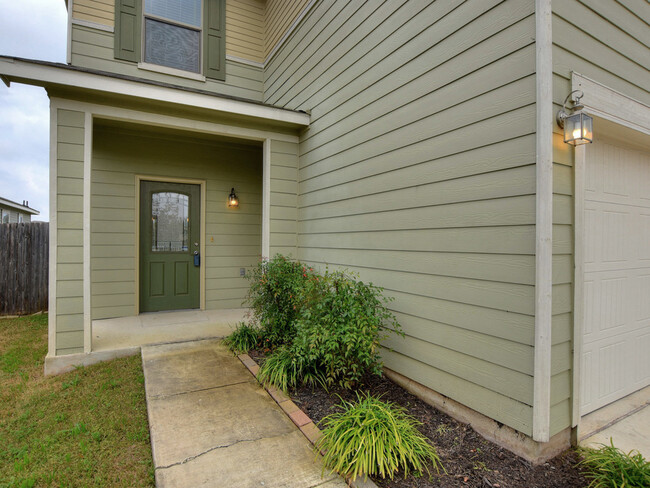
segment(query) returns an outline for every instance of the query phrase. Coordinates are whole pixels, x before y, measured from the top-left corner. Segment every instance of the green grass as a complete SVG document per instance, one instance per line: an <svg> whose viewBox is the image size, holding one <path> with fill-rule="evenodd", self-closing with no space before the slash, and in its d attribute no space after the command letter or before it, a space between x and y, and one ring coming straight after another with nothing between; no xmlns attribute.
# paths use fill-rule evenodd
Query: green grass
<svg viewBox="0 0 650 488"><path fill-rule="evenodd" d="M153 468L140 357L136 356L110 361L55 377L43 378L43 363L47 350L47 314L13 319L0 319L0 488L44 486L69 487L113 486L117 487L154 486Z"/></svg>
<svg viewBox="0 0 650 488"><path fill-rule="evenodd" d="M359 476L378 476L392 478L400 470L406 478L411 471L416 477L425 473L430 474L429 465L438 471L442 465L434 447L430 445L426 437L417 430L419 422L407 414L405 409L373 397L369 394L358 395L358 402L341 402L341 411L325 417L321 423L324 427L322 435L315 445L317 451L324 452L324 466L354 480Z"/></svg>
<svg viewBox="0 0 650 488"><path fill-rule="evenodd" d="M589 488L645 488L650 487L650 461L646 461L644 457L637 451L626 453L615 447L611 438L610 445L603 445L599 449L585 448L579 450L583 459L580 464L584 469L585 477L590 480Z"/></svg>

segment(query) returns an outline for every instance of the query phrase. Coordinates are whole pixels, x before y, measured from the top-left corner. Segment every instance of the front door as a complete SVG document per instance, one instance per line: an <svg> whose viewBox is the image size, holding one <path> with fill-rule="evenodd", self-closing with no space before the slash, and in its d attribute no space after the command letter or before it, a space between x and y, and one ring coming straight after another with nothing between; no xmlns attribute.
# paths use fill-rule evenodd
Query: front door
<svg viewBox="0 0 650 488"><path fill-rule="evenodd" d="M200 300L200 225L200 185L150 181L141 181L140 196L140 312L199 308Z"/></svg>

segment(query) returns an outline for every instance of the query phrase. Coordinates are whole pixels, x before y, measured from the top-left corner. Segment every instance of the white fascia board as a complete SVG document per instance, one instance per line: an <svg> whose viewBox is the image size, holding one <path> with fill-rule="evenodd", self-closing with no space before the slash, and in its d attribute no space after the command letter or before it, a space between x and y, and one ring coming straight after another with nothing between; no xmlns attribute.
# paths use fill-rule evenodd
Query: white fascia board
<svg viewBox="0 0 650 488"><path fill-rule="evenodd" d="M283 123L303 127L308 126L310 121L309 114L242 101L224 98L167 87L127 80L61 67L37 64L0 56L0 74L12 81L46 87L55 85L92 90L155 101L160 101L216 111L228 114L254 118L273 123Z"/></svg>
<svg viewBox="0 0 650 488"><path fill-rule="evenodd" d="M0 205L2 205L14 208L33 215L39 215L40 213L39 211L32 209L31 208L0 197Z"/></svg>

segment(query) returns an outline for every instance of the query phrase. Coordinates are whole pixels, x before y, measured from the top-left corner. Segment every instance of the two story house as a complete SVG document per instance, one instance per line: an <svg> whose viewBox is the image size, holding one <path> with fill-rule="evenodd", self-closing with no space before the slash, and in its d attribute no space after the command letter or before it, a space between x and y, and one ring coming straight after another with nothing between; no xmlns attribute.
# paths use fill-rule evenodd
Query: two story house
<svg viewBox="0 0 650 488"><path fill-rule="evenodd" d="M24 223L31 222L32 215L39 215L40 212L34 209L29 207L28 201L23 201L22 204L5 198L0 197L0 223Z"/></svg>
<svg viewBox="0 0 650 488"><path fill-rule="evenodd" d="M650 3L633 0L395 0L387 1L297 0L68 0L69 30L67 65L0 56L2 80L44 86L51 100L51 263L50 338L48 358L74 363L93 356L93 322L171 309L228 309L241 306L247 287L239 272L264 257L285 253L316 266L344 267L385 288L407 338L389 340L383 358L393 377L474 425L481 433L536 462L564 449L575 438L584 415L650 384ZM561 113L588 116L582 126L556 120Z"/></svg>

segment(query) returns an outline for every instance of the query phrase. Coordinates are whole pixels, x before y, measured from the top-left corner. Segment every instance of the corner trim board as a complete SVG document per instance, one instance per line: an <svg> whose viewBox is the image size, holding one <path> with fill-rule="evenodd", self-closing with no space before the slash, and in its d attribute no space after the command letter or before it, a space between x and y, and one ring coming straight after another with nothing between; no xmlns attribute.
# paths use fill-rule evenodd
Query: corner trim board
<svg viewBox="0 0 650 488"><path fill-rule="evenodd" d="M84 336L84 352L87 354L92 351L92 334L91 301L92 297L91 290L91 207L91 169L92 149L93 127L93 118L91 112L85 112L84 129L84 159L83 182L83 314Z"/></svg>
<svg viewBox="0 0 650 488"><path fill-rule="evenodd" d="M551 0L535 0L536 40L536 105L537 109L536 130L536 236L535 311L533 402L533 440L540 442L548 442L550 438L551 356L552 294L552 246L553 172L553 120L552 87L553 72L552 59L552 17Z"/></svg>
<svg viewBox="0 0 650 488"><path fill-rule="evenodd" d="M271 192L270 188L271 172L271 139L268 138L264 140L263 147L263 161L262 212L262 258L271 259L270 252L270 208Z"/></svg>
<svg viewBox="0 0 650 488"><path fill-rule="evenodd" d="M56 301L57 261L57 227L58 223L57 214L57 181L58 177L57 166L57 152L58 108L55 100L50 100L50 170L49 174L50 178L49 193L49 215L50 219L49 232L49 275L48 298L48 356L56 356L56 316L57 312Z"/></svg>

